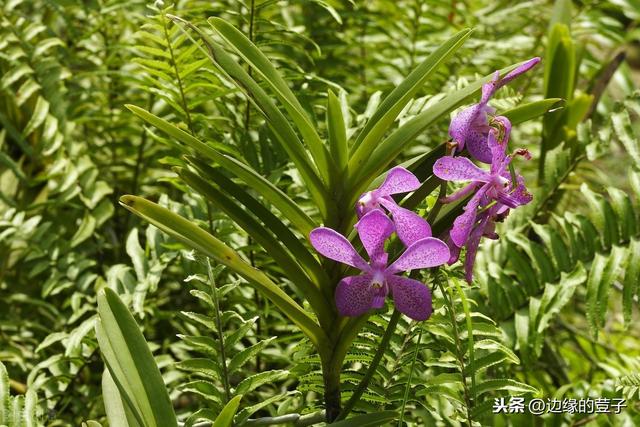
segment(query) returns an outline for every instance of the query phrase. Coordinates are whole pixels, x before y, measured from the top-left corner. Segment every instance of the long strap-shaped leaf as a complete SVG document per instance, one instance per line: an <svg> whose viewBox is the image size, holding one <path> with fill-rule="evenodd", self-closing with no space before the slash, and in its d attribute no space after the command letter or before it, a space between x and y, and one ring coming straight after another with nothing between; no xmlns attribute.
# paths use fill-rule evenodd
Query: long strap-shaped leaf
<svg viewBox="0 0 640 427"><path fill-rule="evenodd" d="M284 223L266 207L252 196L246 189L237 184L218 170L212 167L201 160L187 155L186 159L203 177L215 183L223 191L229 196L232 197L245 206L246 209L262 221L265 226L278 237L289 251L296 256L297 261L307 272L312 279L321 286L329 286L330 279L326 272L321 265L304 244L302 244L296 235L292 232L291 227Z"/></svg>
<svg viewBox="0 0 640 427"><path fill-rule="evenodd" d="M233 49L237 54L241 56L258 75L271 87L275 94L291 117L306 143L315 161L320 174L328 184L331 170L326 148L317 132L315 127L299 102L285 81L268 58L257 48L253 42L232 25L220 18L212 17L207 20L214 29Z"/></svg>
<svg viewBox="0 0 640 427"><path fill-rule="evenodd" d="M288 295L268 278L265 274L249 265L240 257L238 253L204 230L182 217L152 202L136 196L126 195L120 199L122 205L132 212L156 226L168 234L226 266L246 279L259 291L270 300L293 322L306 334L319 351L324 351L328 341L325 333L311 317Z"/></svg>
<svg viewBox="0 0 640 427"><path fill-rule="evenodd" d="M286 152L298 170L302 178L308 187L309 192L324 218L330 216L328 211L335 207L329 202L327 189L315 169L313 163L309 158L302 143L286 118L256 81L231 56L206 34L188 22L172 16L173 19L187 25L199 35L208 49L210 58L215 66L223 73L240 89L247 95L249 100L254 106L265 118L267 124L282 147Z"/></svg>
<svg viewBox="0 0 640 427"><path fill-rule="evenodd" d="M297 229L302 235L307 236L317 225L307 214L282 191L269 181L247 165L233 158L223 154L186 132L178 128L167 121L154 115L146 110L133 105L125 105L129 110L150 124L182 143L193 149L198 153L214 161L231 173L238 177L276 207Z"/></svg>
<svg viewBox="0 0 640 427"><path fill-rule="evenodd" d="M244 210L215 186L207 182L196 174L188 170L177 168L176 172L187 184L205 197L212 204L224 212L262 246L289 278L295 287L299 289L317 314L322 324L327 324L334 315L318 286L310 280L306 273L287 250L277 240L272 233L260 224L249 212Z"/></svg>
<svg viewBox="0 0 640 427"><path fill-rule="evenodd" d="M122 398L117 386L110 374L108 369L105 369L102 377L102 387L103 401L108 422L110 427L142 427L137 420L128 405Z"/></svg>
<svg viewBox="0 0 640 427"><path fill-rule="evenodd" d="M356 171L365 164L368 156L382 138L385 133L391 126L404 107L417 93L436 69L459 49L472 32L469 28L459 32L440 46L416 68L385 98L358 136L352 148L352 155L349 165L349 171Z"/></svg>
<svg viewBox="0 0 640 427"><path fill-rule="evenodd" d="M107 288L98 295L98 308L99 320L96 325L96 332L101 351L110 373L125 403L134 414L140 424L146 427L163 426L177 426L177 420L168 394L161 375L147 344L132 315L113 290Z"/></svg>
<svg viewBox="0 0 640 427"><path fill-rule="evenodd" d="M368 185L376 176L380 175L389 164L398 156L401 151L429 126L479 91L484 83L488 82L494 75L490 74L457 91L453 92L431 107L427 109L398 128L382 141L371 155L364 166L355 171L350 167L350 171L356 172L353 177L354 184L350 193L350 204L355 203L355 199ZM516 64L499 70L501 76L521 64Z"/></svg>
<svg viewBox="0 0 640 427"><path fill-rule="evenodd" d="M330 152L332 159L336 166L338 174L338 180L342 178L347 169L349 157L348 142L346 132L346 126L340 102L337 96L329 89L327 104L327 126Z"/></svg>

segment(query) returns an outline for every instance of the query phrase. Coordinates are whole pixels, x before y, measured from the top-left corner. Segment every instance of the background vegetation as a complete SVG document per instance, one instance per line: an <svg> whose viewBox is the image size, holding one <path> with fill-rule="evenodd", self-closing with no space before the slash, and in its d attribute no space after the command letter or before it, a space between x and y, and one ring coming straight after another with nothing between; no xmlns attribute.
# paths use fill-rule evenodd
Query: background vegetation
<svg viewBox="0 0 640 427"><path fill-rule="evenodd" d="M398 126L439 104L446 95L493 71L538 55L543 64L498 94L492 103L501 112L546 98L560 98L549 113L515 125L513 143L531 150L535 161L521 163L535 201L510 217L501 229L501 240L482 243L473 286L464 285L460 268L447 268L433 278L434 314L426 323L393 318L390 309L371 316L348 353L341 377L344 401L348 399L370 365L390 320L398 324L355 413L395 410L405 425L640 425L640 332L636 326L640 273L640 149L637 138L640 3L632 0L552 2L404 0L188 0L169 3L132 0L5 0L0 3L0 392L0 425L79 425L90 420L106 424L104 365L95 332L99 290L109 287L127 304L152 350L180 423L213 420L229 402L239 403L234 424L251 425L250 419L298 414L298 426L321 421L323 385L319 360L307 339L268 301L237 276L118 206L122 194L142 195L202 226L272 277L281 274L271 255L216 205L186 184L171 168L185 166L184 149L174 139L134 115L124 104L140 106L229 156L244 161L309 212L308 191L258 108L210 61L201 41L170 18L174 14L211 33L206 19L215 15L236 26L275 63L323 135L328 88L338 96L349 137L361 129L385 96L442 43L464 27L475 30L462 47L432 74L396 120ZM513 395L548 398L623 397L629 406L620 414L493 415L494 397ZM399 162L430 151L446 140L450 114L443 114L402 153ZM428 212L438 198L435 191L419 207Z"/></svg>

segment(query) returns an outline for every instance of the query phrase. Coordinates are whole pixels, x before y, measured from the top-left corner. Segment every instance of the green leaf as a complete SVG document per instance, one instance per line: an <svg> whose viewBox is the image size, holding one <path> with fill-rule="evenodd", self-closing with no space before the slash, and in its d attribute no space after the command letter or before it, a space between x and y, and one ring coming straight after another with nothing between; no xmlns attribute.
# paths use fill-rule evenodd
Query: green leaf
<svg viewBox="0 0 640 427"><path fill-rule="evenodd" d="M376 427L385 425L388 423L397 419L399 413L389 410L391 411L384 411L355 416L335 423L329 424L333 427Z"/></svg>
<svg viewBox="0 0 640 427"><path fill-rule="evenodd" d="M520 394L530 393L537 394L538 390L530 385L511 379L490 379L482 382L477 385L477 394L480 395L491 392L498 391L508 391Z"/></svg>
<svg viewBox="0 0 640 427"><path fill-rule="evenodd" d="M326 149L313 124L292 91L271 62L248 38L232 25L220 18L212 17L207 20L214 29L249 65L271 88L293 120L310 150L323 179L328 182L331 171Z"/></svg>
<svg viewBox="0 0 640 427"><path fill-rule="evenodd" d="M552 12L549 27L553 28L554 24L561 23L570 26L572 19L571 20L572 8L572 0L555 0Z"/></svg>
<svg viewBox="0 0 640 427"><path fill-rule="evenodd" d="M606 201L602 195L591 190L587 184L583 183L580 188L581 193L585 196L590 206L589 214L596 228L600 230L601 238L601 249L607 249L619 241L618 221L611 205Z"/></svg>
<svg viewBox="0 0 640 427"><path fill-rule="evenodd" d="M193 149L199 154L213 160L228 171L244 181L247 185L273 204L303 235L307 236L317 225L314 221L305 214L300 207L278 188L244 163L223 154L184 131L166 121L139 107L132 105L125 105L129 110L147 122L179 141Z"/></svg>
<svg viewBox="0 0 640 427"><path fill-rule="evenodd" d="M243 394L252 391L261 386L267 384L272 384L277 381L281 381L289 376L289 371L283 370L275 370L271 371L261 372L250 376L242 380L237 386L235 392Z"/></svg>
<svg viewBox="0 0 640 427"><path fill-rule="evenodd" d="M86 212L84 217L81 223L72 238L71 237L70 245L72 248L78 245L86 240L92 236L96 226L96 219L89 213L91 212Z"/></svg>
<svg viewBox="0 0 640 427"><path fill-rule="evenodd" d="M0 361L0 425L4 424L8 424L10 417L11 417L10 412L10 383L8 373L4 364Z"/></svg>
<svg viewBox="0 0 640 427"><path fill-rule="evenodd" d="M471 30L466 29L459 32L441 45L407 76L382 102L376 111L368 121L356 139L351 149L352 154L349 164L350 174L361 169L367 162L367 158L380 142L383 136L393 123L407 103L411 100L440 65L451 57L464 43L471 34Z"/></svg>
<svg viewBox="0 0 640 427"><path fill-rule="evenodd" d="M19 165L9 156L3 152L0 152L0 164L12 170L16 177L23 181L27 180L27 178L21 169Z"/></svg>
<svg viewBox="0 0 640 427"><path fill-rule="evenodd" d="M346 127L341 105L340 100L330 89L328 93L326 122L327 120L328 137L331 157L333 161L336 165L338 174L338 178L342 177L347 171L349 156L348 142L346 132Z"/></svg>
<svg viewBox="0 0 640 427"><path fill-rule="evenodd" d="M278 141L298 170L310 193L322 214L326 218L330 210L336 207L329 204L328 194L325 186L318 175L301 142L287 120L271 99L246 70L242 67L212 39L196 27L177 17L173 17L176 21L184 23L197 32L209 50L210 57L213 63L235 83L238 88L247 93L249 101L253 103L256 108L265 118L268 125Z"/></svg>
<svg viewBox="0 0 640 427"><path fill-rule="evenodd" d="M268 339L260 341L253 345L244 349L236 354L234 356L231 360L228 365L228 370L231 375L233 373L242 367L247 361L262 351L275 337L273 337Z"/></svg>
<svg viewBox="0 0 640 427"><path fill-rule="evenodd" d="M38 97L34 110L30 119L23 132L23 135L26 137L43 124L46 118L49 111L49 102L42 97Z"/></svg>
<svg viewBox="0 0 640 427"><path fill-rule="evenodd" d="M571 100L574 90L575 66L576 68L575 48L574 43L571 37L569 26L563 23L557 23L551 27L548 42L546 55L544 81L545 86L544 88L545 98L561 98L567 101Z"/></svg>
<svg viewBox="0 0 640 427"><path fill-rule="evenodd" d="M109 423L109 427L143 427L138 422L128 406L122 399L118 389L110 374L108 369L105 369L102 376L102 393L106 416Z"/></svg>
<svg viewBox="0 0 640 427"><path fill-rule="evenodd" d="M640 146L629 116L629 112L622 106L620 106L612 113L611 117L613 128L618 138L633 161L635 165L635 167L640 169Z"/></svg>
<svg viewBox="0 0 640 427"><path fill-rule="evenodd" d="M326 301L318 285L311 281L292 254L288 252L266 227L262 226L250 213L239 206L217 188L205 181L197 175L185 169L175 168L178 175L191 187L200 193L212 204L224 212L250 236L256 240L282 269L289 278L294 286L301 291L302 295L308 300L314 310L322 320L330 321L334 316L330 303Z"/></svg>
<svg viewBox="0 0 640 427"><path fill-rule="evenodd" d="M311 253L306 246L302 244L292 231L290 226L284 223L266 207L252 196L243 188L234 182L219 171L211 167L204 162L194 157L187 157L187 161L195 167L200 173L205 178L216 184L218 188L237 200L245 206L246 210L252 213L263 222L266 228L275 234L289 251L295 255L298 261L305 269L312 279L317 283L326 286L330 285L327 273L317 260Z"/></svg>
<svg viewBox="0 0 640 427"><path fill-rule="evenodd" d="M233 419L238 409L241 400L243 396L239 395L231 399L224 407L213 423L212 427L229 427L233 425Z"/></svg>
<svg viewBox="0 0 640 427"><path fill-rule="evenodd" d="M633 239L630 243L629 249L629 253L626 265L625 275L623 285L623 307L625 323L627 327L631 324L631 319L633 300L634 296L638 296L640 287L640 240Z"/></svg>
<svg viewBox="0 0 640 427"><path fill-rule="evenodd" d="M319 351L323 351L327 337L317 324L296 302L277 286L262 272L254 268L240 258L238 253L205 231L184 218L154 203L139 197L127 195L120 199L122 205L126 208L142 218L150 222L166 233L176 238L190 247L199 251L231 269L245 278L270 300L309 337Z"/></svg>
<svg viewBox="0 0 640 427"><path fill-rule="evenodd" d="M546 284L542 298L539 303L537 310L533 308L537 305L532 298L530 305L531 326L530 330L531 336L529 341L533 346L534 354L538 357L542 350L544 336L544 332L550 324L552 319L559 314L563 307L569 302L578 286L584 283L587 278L587 273L580 262L575 269L570 274L562 273L561 277L557 284Z"/></svg>
<svg viewBox="0 0 640 427"><path fill-rule="evenodd" d="M216 379L218 380L222 378L221 368L218 363L213 360L205 358L194 358L179 362L175 365L178 369L196 373L203 375L209 379Z"/></svg>
<svg viewBox="0 0 640 427"><path fill-rule="evenodd" d="M591 266L589 277L587 283L587 317L592 334L597 338L599 329L604 325L610 291L614 281L618 275L618 270L623 264L626 254L624 248L614 246L608 256L597 253Z"/></svg>
<svg viewBox="0 0 640 427"><path fill-rule="evenodd" d="M114 291L106 287L98 296L98 308L99 320L96 325L96 333L103 357L111 375L125 403L132 411L140 424L145 426L178 426L174 411L161 375L147 344L133 317Z"/></svg>
<svg viewBox="0 0 640 427"><path fill-rule="evenodd" d="M552 110L557 110L563 107L564 101L560 98L550 98L523 104L509 110L504 111L500 115L508 118L513 126L523 123L543 115Z"/></svg>

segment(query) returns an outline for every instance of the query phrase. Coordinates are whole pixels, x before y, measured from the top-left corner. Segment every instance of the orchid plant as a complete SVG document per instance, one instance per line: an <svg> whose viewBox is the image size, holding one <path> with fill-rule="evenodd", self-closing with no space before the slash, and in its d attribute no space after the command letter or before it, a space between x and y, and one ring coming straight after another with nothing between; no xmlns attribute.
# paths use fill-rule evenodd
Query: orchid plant
<svg viewBox="0 0 640 427"><path fill-rule="evenodd" d="M329 90L326 109L327 135L326 140L273 64L247 37L223 19L212 18L208 21L217 37L177 17L171 17L183 32L204 50L221 75L236 85L263 116L272 133L272 142L284 149L307 188L311 209L303 209L278 187L244 162L138 106L127 106L135 114L180 144L187 158L175 171L184 181L232 219L263 247L280 267L279 273L261 271L249 264L243 256L199 226L154 203L135 196L122 196L121 205L241 276L280 309L307 336L320 356L323 371L326 417L328 421L347 416L342 410L340 375L347 351L372 312L385 309L385 301L390 295L397 310L415 321L426 321L432 314L432 292L425 283L433 270L458 259L462 247L466 247L466 277L471 282L474 256L482 236L497 238L493 227L511 210L532 200L521 177L509 169L514 155L507 155L511 123L506 117L496 116L488 103L494 92L537 64L538 58L498 71L452 93L398 127L395 120L439 66L452 56L472 33L464 29L441 45L386 97L361 130L350 139L345 125L344 104ZM450 203L473 195L453 224L447 224L445 215L433 218L438 230L447 230L433 237L431 225L399 196L423 190L434 179L471 182L467 187L437 203ZM481 102L455 115L450 125L452 156L440 157L440 148L385 171L420 133L481 90ZM285 281L302 295L309 309L277 283ZM490 165L488 172L475 165L465 154ZM430 170L421 180L411 171ZM360 244L368 256L369 263L361 256ZM403 277L403 272L412 272L412 277Z"/></svg>

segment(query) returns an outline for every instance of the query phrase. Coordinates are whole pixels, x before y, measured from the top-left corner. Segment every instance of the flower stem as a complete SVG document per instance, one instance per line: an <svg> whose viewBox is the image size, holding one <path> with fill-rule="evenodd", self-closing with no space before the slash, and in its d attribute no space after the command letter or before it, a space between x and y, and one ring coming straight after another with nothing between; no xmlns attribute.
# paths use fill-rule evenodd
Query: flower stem
<svg viewBox="0 0 640 427"><path fill-rule="evenodd" d="M396 309L393 313L390 319L382 339L365 375L359 384L349 400L336 419L337 420L342 420L348 415L355 405L360 399L363 393L368 386L371 379L375 373L379 364L390 341L392 335L395 330L400 317L400 312Z"/></svg>
<svg viewBox="0 0 640 427"><path fill-rule="evenodd" d="M417 357L420 348L420 344L423 330L421 326L419 333L417 341L417 345L415 349L413 357L409 375L405 389L401 409L399 416L400 416L398 423L398 427L402 427L403 424L403 420L406 404L411 386L412 378Z"/></svg>
<svg viewBox="0 0 640 427"><path fill-rule="evenodd" d="M337 364L330 362L323 364L324 395L326 414L326 421L329 423L337 419L340 413L341 405L340 374L340 366L336 366Z"/></svg>

